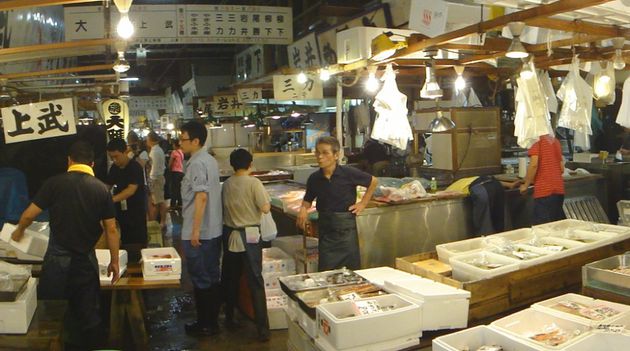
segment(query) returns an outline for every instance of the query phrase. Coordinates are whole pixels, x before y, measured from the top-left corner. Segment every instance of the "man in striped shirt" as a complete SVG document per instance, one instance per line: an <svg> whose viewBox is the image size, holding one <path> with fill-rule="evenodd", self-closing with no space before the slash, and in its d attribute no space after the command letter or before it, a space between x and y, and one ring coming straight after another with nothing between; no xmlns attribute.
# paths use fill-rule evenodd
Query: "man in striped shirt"
<svg viewBox="0 0 630 351"><path fill-rule="evenodd" d="M540 224L560 220L565 218L563 210L564 192L564 183L563 179L564 167L563 159L559 141L553 135L542 135L539 139L529 150L530 161L524 183L520 187L521 194L525 194L530 184L534 183L534 207L533 224Z"/></svg>

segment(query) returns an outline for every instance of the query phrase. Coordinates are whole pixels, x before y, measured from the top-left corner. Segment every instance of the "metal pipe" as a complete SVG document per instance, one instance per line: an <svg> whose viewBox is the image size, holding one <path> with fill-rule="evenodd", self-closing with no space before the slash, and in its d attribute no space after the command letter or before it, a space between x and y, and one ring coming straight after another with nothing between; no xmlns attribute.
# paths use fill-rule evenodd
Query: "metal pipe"
<svg viewBox="0 0 630 351"><path fill-rule="evenodd" d="M336 102L336 138L338 139L341 146L340 151L340 162L342 162L344 155L343 130L342 114L343 112L343 88L342 84L341 79L337 79Z"/></svg>

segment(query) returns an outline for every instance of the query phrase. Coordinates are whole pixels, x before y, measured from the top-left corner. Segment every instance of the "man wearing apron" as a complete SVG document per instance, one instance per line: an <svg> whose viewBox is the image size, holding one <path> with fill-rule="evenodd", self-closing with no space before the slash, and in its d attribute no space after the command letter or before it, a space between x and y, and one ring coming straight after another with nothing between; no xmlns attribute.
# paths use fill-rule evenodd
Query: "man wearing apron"
<svg viewBox="0 0 630 351"><path fill-rule="evenodd" d="M112 274L112 283L118 279L119 269L118 254L119 244L115 221L115 210L111 195L106 185L95 177L92 168L94 161L94 154L90 145L84 142L77 142L71 146L68 161L69 167L66 173L50 178L45 182L28 208L23 213L17 228L12 235L13 240L18 241L22 239L25 230L44 209L48 209L50 213L50 236L48 248L44 258L38 289L38 299L64 299L68 301L68 306L64 320L63 336L66 350L88 350L97 347L101 335L99 309L100 293L99 271L94 248L104 229L112 259L108 268L108 275Z"/></svg>
<svg viewBox="0 0 630 351"><path fill-rule="evenodd" d="M377 185L377 179L372 176L353 167L338 165L340 145L337 139L333 137L322 137L317 140L315 152L320 170L312 173L307 182L306 191L297 220L297 225L304 230L307 219L307 212L313 201L317 200L319 243L319 260L318 271L324 271L345 267L353 270L361 268L360 255L356 223L356 216L364 209L371 198ZM368 189L360 202L356 203L356 188L360 185Z"/></svg>

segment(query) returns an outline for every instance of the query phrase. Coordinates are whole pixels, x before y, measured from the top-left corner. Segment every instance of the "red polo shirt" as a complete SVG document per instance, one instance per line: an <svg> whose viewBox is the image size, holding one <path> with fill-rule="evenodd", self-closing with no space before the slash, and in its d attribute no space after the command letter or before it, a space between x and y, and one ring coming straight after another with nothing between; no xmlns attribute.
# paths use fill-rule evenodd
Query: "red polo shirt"
<svg viewBox="0 0 630 351"><path fill-rule="evenodd" d="M562 176L562 155L560 143L557 139L549 135L545 135L540 137L538 141L528 151L529 156L538 156L538 167L534 182L534 198L541 198L556 194L564 195L564 182Z"/></svg>

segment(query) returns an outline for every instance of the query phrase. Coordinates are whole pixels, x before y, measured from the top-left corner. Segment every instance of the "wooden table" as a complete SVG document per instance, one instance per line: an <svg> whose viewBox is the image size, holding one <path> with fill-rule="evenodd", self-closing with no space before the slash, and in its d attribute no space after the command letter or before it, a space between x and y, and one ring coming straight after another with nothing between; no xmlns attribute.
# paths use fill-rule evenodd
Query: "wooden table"
<svg viewBox="0 0 630 351"><path fill-rule="evenodd" d="M140 290L163 289L176 289L181 287L180 280L167 280L151 281L145 280L142 276L141 268L139 264L129 264L123 277L118 280L114 285L102 285L101 290L112 290L110 322L110 330L109 341L111 347L121 347L123 339L125 322L128 321L130 328L132 339L137 350L148 350L148 336L145 325L145 311L144 304Z"/></svg>
<svg viewBox="0 0 630 351"><path fill-rule="evenodd" d="M63 317L67 305L66 301L52 300L38 300L38 305L28 330L27 334L12 335L8 334L0 334L0 350L5 350L9 349L16 350L46 350L59 351L63 349L62 333L63 325Z"/></svg>

